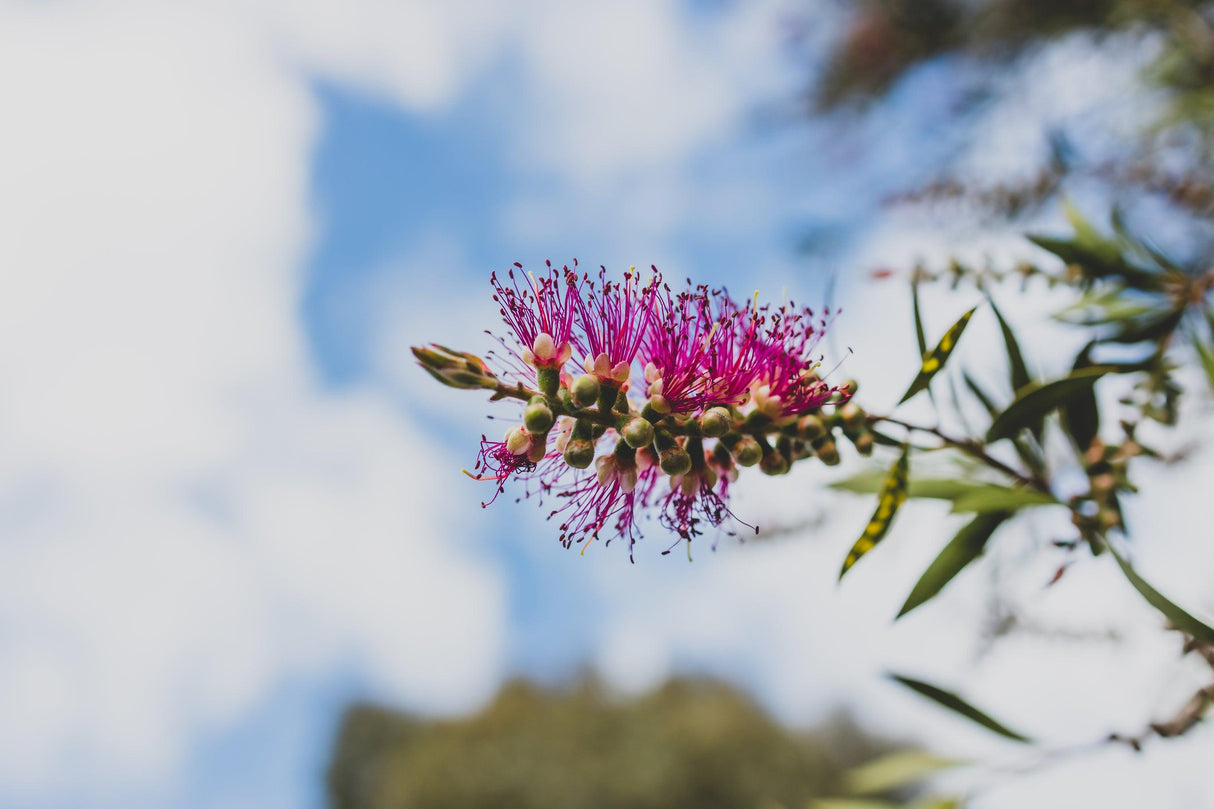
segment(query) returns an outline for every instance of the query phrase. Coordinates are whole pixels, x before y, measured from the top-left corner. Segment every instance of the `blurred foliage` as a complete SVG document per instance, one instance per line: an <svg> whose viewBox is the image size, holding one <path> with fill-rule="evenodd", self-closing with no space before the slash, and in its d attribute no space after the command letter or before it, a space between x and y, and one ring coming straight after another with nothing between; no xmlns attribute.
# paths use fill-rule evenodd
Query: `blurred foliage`
<svg viewBox="0 0 1214 809"><path fill-rule="evenodd" d="M846 717L836 717L810 733L795 733L776 724L744 694L719 682L678 679L640 698L615 699L595 680L584 680L568 690L548 690L521 681L506 685L489 706L470 718L428 721L374 706L354 706L345 716L329 770L329 793L333 809L462 809L471 807L637 809L804 807L811 800L846 789L843 770L894 748L889 742L868 736Z"/></svg>
<svg viewBox="0 0 1214 809"><path fill-rule="evenodd" d="M1026 177L956 177L944 172L920 186L893 193L890 202L959 206L980 216L1004 221L1039 212L1044 204L1057 198L1070 178L1092 179L1110 189L1133 195L1160 199L1179 211L1206 221L1214 220L1214 2L1191 0L846 0L842 4L848 13L845 30L828 54L810 93L814 112L861 108L884 97L900 78L920 64L942 57L957 57L987 68L986 77L993 80L1016 67L1019 57L1037 52L1065 35L1083 35L1098 49L1115 34L1121 43L1138 42L1143 91L1159 101L1160 114L1153 111L1132 139L1105 132L1123 141L1115 154L1086 152L1090 131L1076 141L1073 133L1060 129L1041 133L1050 146L1048 159ZM956 108L959 113L998 97L997 81L980 82Z"/></svg>

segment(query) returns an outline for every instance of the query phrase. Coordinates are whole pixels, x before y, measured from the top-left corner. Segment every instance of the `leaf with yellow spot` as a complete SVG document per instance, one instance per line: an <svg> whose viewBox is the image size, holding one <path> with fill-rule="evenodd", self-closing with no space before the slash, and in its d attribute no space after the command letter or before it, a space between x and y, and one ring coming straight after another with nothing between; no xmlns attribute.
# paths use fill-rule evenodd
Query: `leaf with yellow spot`
<svg viewBox="0 0 1214 809"><path fill-rule="evenodd" d="M880 493L877 508L861 536L855 543L847 555L839 575L840 580L856 562L875 547L886 535L895 515L907 496L909 465L909 448L904 446L901 455L886 477Z"/></svg>
<svg viewBox="0 0 1214 809"><path fill-rule="evenodd" d="M960 319L950 327L935 347L923 357L922 365L919 373L898 404L902 404L921 391L927 388L934 377L944 366L955 347L977 307L974 307L962 315Z"/></svg>

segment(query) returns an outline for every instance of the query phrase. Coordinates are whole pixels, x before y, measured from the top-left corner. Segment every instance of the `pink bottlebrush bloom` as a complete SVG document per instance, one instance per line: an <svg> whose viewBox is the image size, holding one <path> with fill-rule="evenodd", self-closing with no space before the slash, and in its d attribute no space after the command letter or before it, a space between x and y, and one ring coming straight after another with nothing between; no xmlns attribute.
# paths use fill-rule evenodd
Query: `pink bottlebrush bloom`
<svg viewBox="0 0 1214 809"><path fill-rule="evenodd" d="M555 482L548 487L548 491L563 502L549 514L549 519L559 516L561 520L559 538L563 545L582 544L584 551L588 543L600 538L604 528L611 527L607 542L616 537L627 538L630 556L639 532L636 524L637 510L643 502L642 493L650 488L656 476L654 469L641 469L634 459L622 458L613 454L597 458L593 474L576 474L572 480Z"/></svg>
<svg viewBox="0 0 1214 809"><path fill-rule="evenodd" d="M707 409L716 405L741 404L754 377L755 365L753 352L746 358L739 353L731 331L736 314L734 306L723 291L710 292L707 286L692 287L673 296L667 291L658 297L657 310L641 352L648 395L653 402L660 402L672 412L682 414ZM714 313L713 298L719 302Z"/></svg>
<svg viewBox="0 0 1214 809"><path fill-rule="evenodd" d="M705 532L705 528L718 528L728 521L732 520L757 532L757 528L737 518L727 504L729 484L733 477L732 470L720 470L712 463L697 462L694 468L685 474L670 478L670 492L657 499L656 505L660 507L659 524L680 536L680 540L690 541Z"/></svg>
<svg viewBox="0 0 1214 809"><path fill-rule="evenodd" d="M759 410L774 418L792 417L814 410L836 397L846 395L842 388L829 386L820 375L821 356L815 357L813 353L828 324L826 316L818 320L808 308L798 309L790 304L760 316L764 324L758 333L756 351L760 357L757 385L752 392L752 398Z"/></svg>
<svg viewBox="0 0 1214 809"><path fill-rule="evenodd" d="M492 481L496 483L495 493L490 500L482 503L482 508L491 505L504 490L505 481L520 473L527 474L537 469L537 463L529 458L530 441L520 448L516 430L511 430L504 441L490 441L482 434L480 448L473 472L464 472L474 479L480 481Z"/></svg>
<svg viewBox="0 0 1214 809"><path fill-rule="evenodd" d="M501 283L495 271L490 278L495 291L493 298L499 305L502 318L510 328L517 343L517 350L511 349L526 365L533 367L562 367L573 352L571 344L575 306L578 297L576 274L567 267L558 270L546 261L547 274L536 277L528 272L516 274L514 268L508 271L509 284ZM514 267L521 270L523 266L516 262Z"/></svg>
<svg viewBox="0 0 1214 809"><path fill-rule="evenodd" d="M603 381L619 385L628 381L632 364L648 332L654 313L660 277L654 267L654 279L642 285L634 267L629 269L622 282L607 281L606 268L601 266L598 285L588 276L582 276L587 288L585 292L576 296L577 317L574 343L583 357L586 371Z"/></svg>

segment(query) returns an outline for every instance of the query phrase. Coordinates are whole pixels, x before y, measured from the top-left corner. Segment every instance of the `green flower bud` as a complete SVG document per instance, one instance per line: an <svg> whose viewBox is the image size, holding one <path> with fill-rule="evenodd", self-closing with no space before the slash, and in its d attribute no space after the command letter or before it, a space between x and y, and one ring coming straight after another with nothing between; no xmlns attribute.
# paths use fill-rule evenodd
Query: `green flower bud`
<svg viewBox="0 0 1214 809"><path fill-rule="evenodd" d="M872 434L867 432L858 436L853 442L857 451L864 456L870 456L874 448L874 438Z"/></svg>
<svg viewBox="0 0 1214 809"><path fill-rule="evenodd" d="M839 417L842 423L847 427L854 429L861 427L864 422L864 412L859 406L852 402L848 402L839 409Z"/></svg>
<svg viewBox="0 0 1214 809"><path fill-rule="evenodd" d="M713 407L703 414L700 419L700 428L704 436L717 437L727 434L731 426L731 418L729 412L721 407Z"/></svg>
<svg viewBox="0 0 1214 809"><path fill-rule="evenodd" d="M788 460L779 451L772 451L763 456L759 465L761 471L765 474L774 476L784 474L788 472L790 467Z"/></svg>
<svg viewBox="0 0 1214 809"><path fill-rule="evenodd" d="M654 441L654 429L652 424L643 418L634 418L626 424L622 431L623 437L628 446L637 449L647 446Z"/></svg>
<svg viewBox="0 0 1214 809"><path fill-rule="evenodd" d="M682 448L676 445L663 451L659 459L660 466L665 473L672 476L684 474L690 470L692 464L690 455Z"/></svg>
<svg viewBox="0 0 1214 809"><path fill-rule="evenodd" d="M818 457L825 465L830 466L838 465L841 460L836 444L832 441L826 441L815 450Z"/></svg>
<svg viewBox="0 0 1214 809"><path fill-rule="evenodd" d="M858 389L858 383L855 379L846 380L841 387L843 393L847 396L854 396Z"/></svg>
<svg viewBox="0 0 1214 809"><path fill-rule="evenodd" d="M761 460L762 456L762 447L756 440L750 437L743 437L733 446L733 457L740 466L748 467L753 466Z"/></svg>
<svg viewBox="0 0 1214 809"><path fill-rule="evenodd" d="M582 439L571 439L567 444L563 456L566 463L571 467L578 469L588 468L594 460L594 445L590 440Z"/></svg>
<svg viewBox="0 0 1214 809"><path fill-rule="evenodd" d="M524 424L530 433L540 435L547 433L552 427L555 421L555 417L550 407L541 397L533 397L532 402L524 409Z"/></svg>
<svg viewBox="0 0 1214 809"><path fill-rule="evenodd" d="M810 441L815 441L826 435L826 427L821 418L814 414L808 414L799 419L797 427L799 436Z"/></svg>
<svg viewBox="0 0 1214 809"><path fill-rule="evenodd" d="M574 381L571 392L574 402L580 407L589 407L596 403L600 392L600 385L597 379L591 375L584 375Z"/></svg>

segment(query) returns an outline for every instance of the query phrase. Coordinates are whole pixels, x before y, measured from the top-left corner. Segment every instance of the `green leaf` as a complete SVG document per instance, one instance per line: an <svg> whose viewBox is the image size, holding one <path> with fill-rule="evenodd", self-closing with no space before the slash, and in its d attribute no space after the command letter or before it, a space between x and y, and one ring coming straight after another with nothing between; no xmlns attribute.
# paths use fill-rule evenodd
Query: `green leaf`
<svg viewBox="0 0 1214 809"><path fill-rule="evenodd" d="M970 512L983 513L1005 511L1015 511L1022 508L1047 505L1058 505L1058 501L1051 495L1031 489L1009 487L995 484L976 486L970 491L964 493L953 499L953 513Z"/></svg>
<svg viewBox="0 0 1214 809"><path fill-rule="evenodd" d="M942 770L962 766L965 762L941 757L924 751L908 750L883 756L853 768L843 773L843 783L849 793L859 795L879 794L916 783Z"/></svg>
<svg viewBox="0 0 1214 809"><path fill-rule="evenodd" d="M1011 386L1013 392L1018 391L1029 385L1032 380L1028 372L1020 347L1013 331L992 299L988 295L988 301L999 323L1003 337L1008 358Z"/></svg>
<svg viewBox="0 0 1214 809"><path fill-rule="evenodd" d="M1095 366L1074 372L1070 376L1041 385L1032 385L1020 392L1008 408L998 415L988 430L986 438L990 442L1012 437L1020 430L1029 426L1063 404L1076 394L1093 385L1110 370L1102 366Z"/></svg>
<svg viewBox="0 0 1214 809"><path fill-rule="evenodd" d="M1100 422L1100 413L1093 386L1078 389L1061 405L1061 420L1064 431L1072 438L1078 451L1082 453L1089 447L1099 432ZM1087 344L1077 357L1074 364L1073 373L1092 367L1090 355L1097 342L1093 341Z"/></svg>
<svg viewBox="0 0 1214 809"><path fill-rule="evenodd" d="M895 681L946 708L1000 735L1019 742L1032 743L1030 738L1010 729L953 693L922 681L896 674L890 672L888 676Z"/></svg>
<svg viewBox="0 0 1214 809"><path fill-rule="evenodd" d="M813 800L810 805L811 809L899 809L898 805L884 801L862 798L825 798Z"/></svg>
<svg viewBox="0 0 1214 809"><path fill-rule="evenodd" d="M992 397L985 391L978 384L968 373L963 371L962 376L967 387L985 408L990 416L993 418L998 414L1000 408L995 403Z"/></svg>
<svg viewBox="0 0 1214 809"><path fill-rule="evenodd" d="M955 347L977 307L974 307L961 316L959 320L951 326L934 348L924 356L921 368L919 373L898 404L902 404L919 392L927 388L933 378L944 366Z"/></svg>
<svg viewBox="0 0 1214 809"><path fill-rule="evenodd" d="M1212 391L1214 391L1214 349L1204 344L1199 336L1194 334L1192 340L1194 346L1199 356L1203 368L1206 374Z"/></svg>
<svg viewBox="0 0 1214 809"><path fill-rule="evenodd" d="M884 538L899 508L906 499L909 468L909 448L904 448L898 460L888 473L881 490L878 506L863 533L850 550L845 559L839 574L840 580L859 559L869 552Z"/></svg>
<svg viewBox="0 0 1214 809"><path fill-rule="evenodd" d="M1122 554L1118 551L1113 543L1106 540L1103 545L1108 549L1122 571L1133 587L1142 595L1145 600L1160 612L1178 629L1207 644L1214 644L1214 629L1169 600L1147 582L1135 571Z"/></svg>
<svg viewBox="0 0 1214 809"><path fill-rule="evenodd" d="M965 479L950 479L916 478L908 482L906 495L910 498L942 499L951 501L966 494L983 485ZM829 484L831 488L862 494L876 494L882 492L888 473L881 470L869 470Z"/></svg>
<svg viewBox="0 0 1214 809"><path fill-rule="evenodd" d="M992 512L979 515L959 531L927 568L915 585L898 614L899 618L936 596L956 575L984 552L987 542L1000 525L1012 515L1008 512Z"/></svg>
<svg viewBox="0 0 1214 809"><path fill-rule="evenodd" d="M919 294L919 283L917 275L912 279L912 298L914 322L919 353L921 359L925 357L927 353L927 346L924 326L922 321Z"/></svg>

